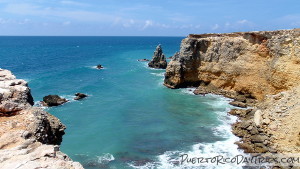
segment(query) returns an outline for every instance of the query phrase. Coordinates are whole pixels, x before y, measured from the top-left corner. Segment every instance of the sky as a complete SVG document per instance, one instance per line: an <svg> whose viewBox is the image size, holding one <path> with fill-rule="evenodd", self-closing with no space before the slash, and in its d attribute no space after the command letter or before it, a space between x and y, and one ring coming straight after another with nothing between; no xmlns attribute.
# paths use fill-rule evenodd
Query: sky
<svg viewBox="0 0 300 169"><path fill-rule="evenodd" d="M30 35L41 36L45 35L50 36L186 36L189 34L216 33L285 29L300 28L300 0L204 0L101 0L0 0L0 35L8 36L13 35L32 36Z"/></svg>

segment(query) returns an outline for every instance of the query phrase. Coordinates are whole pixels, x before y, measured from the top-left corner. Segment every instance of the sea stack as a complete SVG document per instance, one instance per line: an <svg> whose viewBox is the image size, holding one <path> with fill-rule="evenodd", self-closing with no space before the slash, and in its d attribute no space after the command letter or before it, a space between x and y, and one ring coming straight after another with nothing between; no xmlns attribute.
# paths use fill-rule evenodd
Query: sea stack
<svg viewBox="0 0 300 169"><path fill-rule="evenodd" d="M155 49L154 54L152 59L148 64L148 66L153 68L160 69L166 69L167 65L167 63L165 55L164 55L160 44L156 47L156 51Z"/></svg>

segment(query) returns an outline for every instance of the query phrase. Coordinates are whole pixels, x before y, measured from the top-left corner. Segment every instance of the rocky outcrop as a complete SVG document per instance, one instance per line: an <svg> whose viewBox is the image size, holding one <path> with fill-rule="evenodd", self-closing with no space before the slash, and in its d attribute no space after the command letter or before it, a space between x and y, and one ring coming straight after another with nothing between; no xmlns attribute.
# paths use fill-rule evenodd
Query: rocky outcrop
<svg viewBox="0 0 300 169"><path fill-rule="evenodd" d="M147 62L151 60L148 59L138 59L139 62Z"/></svg>
<svg viewBox="0 0 300 169"><path fill-rule="evenodd" d="M171 88L177 88L191 86L198 86L202 83L202 87L209 84L217 88L249 95L254 98L261 100L268 94L275 94L289 89L297 85L300 77L299 67L300 65L300 29L289 30L253 32L243 33L215 34L191 35L182 41L180 50L180 54L173 58L167 66L164 84Z"/></svg>
<svg viewBox="0 0 300 169"><path fill-rule="evenodd" d="M26 81L20 79L16 79L16 78L10 71L6 70L0 69L0 112L7 113L11 113L30 107L34 104L33 99L31 95L30 90L27 85Z"/></svg>
<svg viewBox="0 0 300 169"><path fill-rule="evenodd" d="M104 67L100 64L99 64L95 67L98 69L103 69Z"/></svg>
<svg viewBox="0 0 300 169"><path fill-rule="evenodd" d="M23 169L32 168L51 168L64 169L69 168L80 169L84 168L77 162L74 162L65 154L59 151L58 148L62 141L62 137L64 134L65 126L61 123L59 119L39 108L33 107L32 108L33 100L26 82L24 80L16 79L15 77L10 71L6 70L0 69L0 103L2 107L0 111L0 168L3 169L25 168ZM4 106L2 105L17 105L15 106Z"/></svg>
<svg viewBox="0 0 300 169"><path fill-rule="evenodd" d="M75 96L74 100L80 100L89 96L83 93L77 93L75 94L76 98Z"/></svg>
<svg viewBox="0 0 300 169"><path fill-rule="evenodd" d="M43 104L45 106L51 107L54 106L58 106L63 104L67 102L68 102L68 100L57 95L47 95L49 96L45 96L43 99L42 105Z"/></svg>
<svg viewBox="0 0 300 169"><path fill-rule="evenodd" d="M230 104L241 107L250 107L250 109L236 109L229 112L239 117L239 121L233 124L233 133L242 138L237 144L246 152L257 153L269 152L292 153L299 153L300 137L299 136L300 130L299 126L300 120L299 116L300 104L299 100L300 92L299 86L300 76L300 29L294 29L292 30L266 31L237 33L190 35L182 41L179 55L174 56L167 67L165 76L164 85L170 88L178 88L192 86L199 87L193 92L196 94L202 94L213 93L223 95L235 100Z"/></svg>
<svg viewBox="0 0 300 169"><path fill-rule="evenodd" d="M156 47L156 51L155 49L153 57L152 59L148 64L149 67L160 69L165 69L167 67L167 63L165 55L164 55L162 50L161 45L159 45Z"/></svg>

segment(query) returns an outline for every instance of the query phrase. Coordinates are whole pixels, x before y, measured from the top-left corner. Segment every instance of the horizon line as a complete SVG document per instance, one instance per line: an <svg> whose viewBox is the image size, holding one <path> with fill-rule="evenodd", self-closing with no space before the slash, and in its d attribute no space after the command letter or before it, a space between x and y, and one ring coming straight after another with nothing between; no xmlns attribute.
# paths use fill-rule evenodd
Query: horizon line
<svg viewBox="0 0 300 169"><path fill-rule="evenodd" d="M183 36L165 36L161 35L163 36L155 35L154 36L148 35L0 35L0 37L186 37L189 35Z"/></svg>

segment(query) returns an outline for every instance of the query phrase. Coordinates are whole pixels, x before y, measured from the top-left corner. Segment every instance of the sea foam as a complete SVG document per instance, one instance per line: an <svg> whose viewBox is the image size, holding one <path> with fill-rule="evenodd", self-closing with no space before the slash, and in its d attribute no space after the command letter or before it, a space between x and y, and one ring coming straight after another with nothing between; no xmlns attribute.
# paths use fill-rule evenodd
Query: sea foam
<svg viewBox="0 0 300 169"><path fill-rule="evenodd" d="M214 111L220 123L217 127L213 128L213 134L225 139L222 141L217 141L213 143L199 143L191 146L191 151L168 151L158 156L157 157L157 161L150 164L150 163L143 166L130 166L132 167L142 169L147 168L170 169L180 169L185 168L190 169L209 168L213 169L218 168L228 169L235 168L242 168L243 164L239 164L233 163L229 164L221 164L217 165L216 163L196 163L194 164L185 162L181 163L183 159L182 159L181 155L188 155L189 158L201 158L199 157L207 158L219 156L226 158L233 158L238 155L247 156L242 151L238 149L237 144L233 144L240 139L231 133L231 124L235 122L237 118L227 113L230 109L229 102L232 100L218 95L209 94L207 95L198 97L206 97L209 101L206 103L208 104L217 110L223 108L227 111ZM186 94L193 94L194 88L186 88L181 91Z"/></svg>

